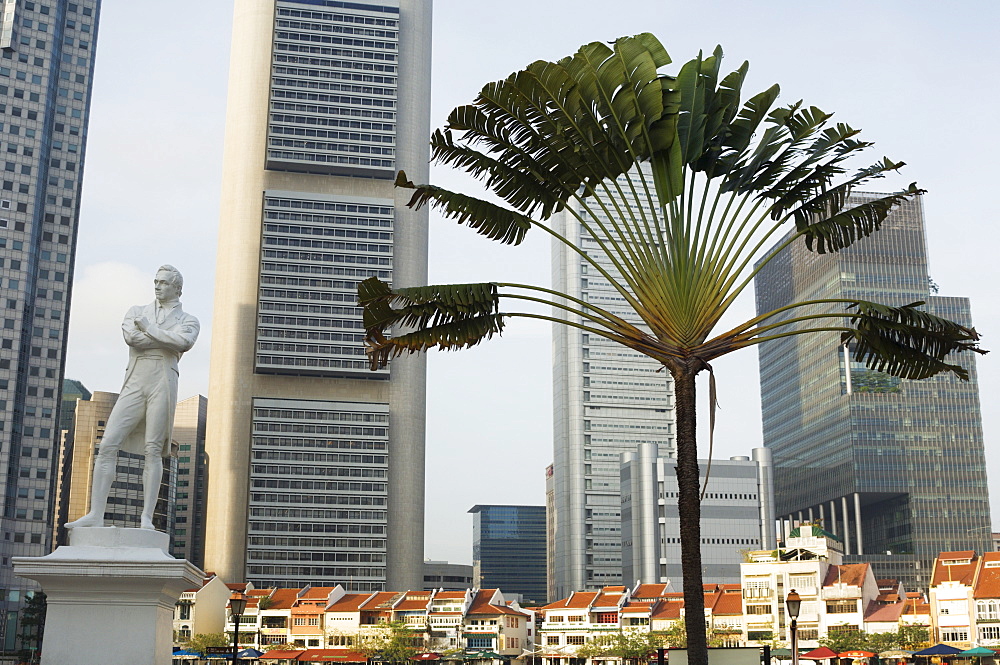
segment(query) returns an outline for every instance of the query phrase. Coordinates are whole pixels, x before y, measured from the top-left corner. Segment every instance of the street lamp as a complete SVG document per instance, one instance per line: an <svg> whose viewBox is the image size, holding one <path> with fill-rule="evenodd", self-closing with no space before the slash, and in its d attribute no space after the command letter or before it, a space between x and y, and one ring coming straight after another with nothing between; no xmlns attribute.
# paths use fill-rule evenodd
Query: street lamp
<svg viewBox="0 0 1000 665"><path fill-rule="evenodd" d="M238 592L230 597L230 609L234 624L234 629L232 659L233 665L236 665L238 652L238 638L240 626L240 620L246 608L247 602L247 598L242 592Z"/></svg>
<svg viewBox="0 0 1000 665"><path fill-rule="evenodd" d="M800 613L801 599L793 588L786 597L786 603L787 613L791 620L790 625L790 632L792 660L792 665L799 665L798 641L797 630L797 619Z"/></svg>

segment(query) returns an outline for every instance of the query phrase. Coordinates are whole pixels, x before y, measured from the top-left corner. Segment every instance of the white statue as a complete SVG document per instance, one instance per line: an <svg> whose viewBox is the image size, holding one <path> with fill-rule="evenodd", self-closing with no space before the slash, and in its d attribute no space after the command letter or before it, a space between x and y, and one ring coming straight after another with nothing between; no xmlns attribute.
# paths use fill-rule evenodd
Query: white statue
<svg viewBox="0 0 1000 665"><path fill-rule="evenodd" d="M182 354L193 346L199 334L200 326L197 318L182 311L180 300L183 282L181 274L171 265L162 265L154 278L155 302L130 308L122 324L124 339L129 346L130 356L121 393L109 417L95 463L93 475L90 510L86 515L65 525L69 529L77 527L102 527L109 492L116 475L116 458L119 450L146 455L143 474L143 509L140 525L142 529L154 529L152 519L162 479L163 458L170 455L170 445L177 394L178 362Z"/></svg>

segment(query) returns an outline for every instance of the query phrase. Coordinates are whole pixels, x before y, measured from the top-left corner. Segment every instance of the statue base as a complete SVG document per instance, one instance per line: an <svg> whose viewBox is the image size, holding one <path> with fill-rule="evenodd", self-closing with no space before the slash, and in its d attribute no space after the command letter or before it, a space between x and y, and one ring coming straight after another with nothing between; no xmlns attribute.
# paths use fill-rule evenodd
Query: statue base
<svg viewBox="0 0 1000 665"><path fill-rule="evenodd" d="M201 586L204 573L188 561L175 559L168 554L169 534L150 530L112 527L78 527L70 531L70 545L60 547L46 557L14 557L12 562L15 575L38 582L47 596L47 612L40 665L105 665L113 653L113 661L135 665L170 665L173 639L173 617L175 604L183 590Z"/></svg>

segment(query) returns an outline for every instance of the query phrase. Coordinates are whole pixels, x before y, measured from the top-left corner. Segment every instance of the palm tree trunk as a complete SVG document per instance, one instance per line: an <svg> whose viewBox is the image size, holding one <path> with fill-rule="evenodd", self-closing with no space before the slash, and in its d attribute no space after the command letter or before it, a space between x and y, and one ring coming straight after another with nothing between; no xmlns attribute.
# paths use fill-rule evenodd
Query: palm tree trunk
<svg viewBox="0 0 1000 665"><path fill-rule="evenodd" d="M704 598L701 557L699 475L696 429L695 377L698 370L689 366L682 366L671 371L674 379L676 431L676 471L678 483L678 508L680 531L685 620L687 639L688 661L691 665L708 665L708 659L704 609Z"/></svg>

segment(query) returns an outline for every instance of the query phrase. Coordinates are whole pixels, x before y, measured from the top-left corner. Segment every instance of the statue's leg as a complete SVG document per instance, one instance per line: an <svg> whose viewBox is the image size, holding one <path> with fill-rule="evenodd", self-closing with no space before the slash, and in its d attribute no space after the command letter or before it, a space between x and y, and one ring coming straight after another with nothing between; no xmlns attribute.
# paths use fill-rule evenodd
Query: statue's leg
<svg viewBox="0 0 1000 665"><path fill-rule="evenodd" d="M157 502L162 481L163 469L162 447L157 443L146 443L145 462L143 472L143 511L141 515L140 528L154 530L153 518L155 507Z"/></svg>
<svg viewBox="0 0 1000 665"><path fill-rule="evenodd" d="M170 379L177 376L170 369L162 366L158 368L160 375L146 395L145 438L145 463L143 473L143 510L140 522L140 528L154 530L153 518L162 480L164 447L169 445L167 439L171 430L169 402L171 398Z"/></svg>
<svg viewBox="0 0 1000 665"><path fill-rule="evenodd" d="M116 473L118 451L127 436L142 417L142 405L143 399L140 392L126 385L114 406L108 420L95 463L92 480L90 510L86 515L65 525L69 529L80 527L103 527L107 501Z"/></svg>

